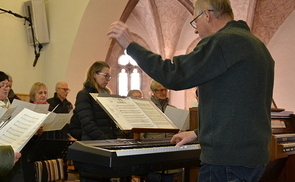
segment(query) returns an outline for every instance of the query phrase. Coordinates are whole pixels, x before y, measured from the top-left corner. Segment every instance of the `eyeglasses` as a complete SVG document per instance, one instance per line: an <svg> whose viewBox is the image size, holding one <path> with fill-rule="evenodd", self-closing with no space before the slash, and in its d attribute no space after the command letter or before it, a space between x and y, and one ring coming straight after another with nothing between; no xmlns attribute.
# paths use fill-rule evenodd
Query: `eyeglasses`
<svg viewBox="0 0 295 182"><path fill-rule="evenodd" d="M167 92L168 89L156 89L153 91L158 92Z"/></svg>
<svg viewBox="0 0 295 182"><path fill-rule="evenodd" d="M194 29L198 29L197 28L196 20L205 12L203 11L198 15L191 21L190 20L190 24ZM207 10L210 11L215 11L213 10Z"/></svg>
<svg viewBox="0 0 295 182"><path fill-rule="evenodd" d="M57 89L61 89L65 91L65 92L69 92L72 91L68 88L59 88Z"/></svg>
<svg viewBox="0 0 295 182"><path fill-rule="evenodd" d="M8 89L12 88L8 85L4 84L2 85L0 85L0 88L4 88Z"/></svg>
<svg viewBox="0 0 295 182"><path fill-rule="evenodd" d="M96 74L99 74L105 76L106 79L109 80L112 78L109 74L103 73L97 71Z"/></svg>

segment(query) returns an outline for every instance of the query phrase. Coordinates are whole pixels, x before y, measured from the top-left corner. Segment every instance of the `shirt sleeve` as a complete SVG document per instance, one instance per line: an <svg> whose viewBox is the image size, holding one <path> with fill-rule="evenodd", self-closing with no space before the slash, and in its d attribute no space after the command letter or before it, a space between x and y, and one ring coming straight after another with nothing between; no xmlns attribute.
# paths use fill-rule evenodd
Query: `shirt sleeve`
<svg viewBox="0 0 295 182"><path fill-rule="evenodd" d="M163 59L160 54L156 54L148 50L133 41L127 48L127 52L138 64L148 75L160 83L167 88L175 90L179 90L188 89L207 82L211 80L225 72L227 68L225 63L223 54L222 49L217 40L210 38L201 41L191 53L184 55L175 56L171 59Z"/></svg>
<svg viewBox="0 0 295 182"><path fill-rule="evenodd" d="M0 176L4 176L8 174L14 165L14 152L11 146L0 146L0 156L1 160L0 165Z"/></svg>

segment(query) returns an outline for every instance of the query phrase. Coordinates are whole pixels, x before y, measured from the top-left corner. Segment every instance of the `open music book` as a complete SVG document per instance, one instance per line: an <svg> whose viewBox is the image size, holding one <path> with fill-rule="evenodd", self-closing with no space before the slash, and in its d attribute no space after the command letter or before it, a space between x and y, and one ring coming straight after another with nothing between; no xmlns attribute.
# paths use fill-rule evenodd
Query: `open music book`
<svg viewBox="0 0 295 182"><path fill-rule="evenodd" d="M11 145L15 152L20 152L22 149L40 127L47 116L46 114L43 114L32 111L28 109L25 108L20 112L3 127L0 131L0 145Z"/></svg>
<svg viewBox="0 0 295 182"><path fill-rule="evenodd" d="M177 129L173 122L160 110L157 107L153 102L148 99L144 99L127 97L113 96L109 95L101 96L96 96L91 94L93 98L97 101L108 114L116 123L118 127L122 130L132 130L132 128L139 128L162 129Z"/></svg>

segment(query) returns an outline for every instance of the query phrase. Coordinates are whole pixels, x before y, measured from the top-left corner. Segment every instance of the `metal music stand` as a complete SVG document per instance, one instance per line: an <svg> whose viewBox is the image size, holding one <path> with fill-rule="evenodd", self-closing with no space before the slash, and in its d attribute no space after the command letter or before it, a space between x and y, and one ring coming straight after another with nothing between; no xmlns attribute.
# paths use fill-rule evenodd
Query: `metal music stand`
<svg viewBox="0 0 295 182"><path fill-rule="evenodd" d="M67 155L67 153L68 147L75 141L70 140L66 140L60 139L61 140L53 139L41 139L34 149L33 148L32 152L28 158L29 162L32 162L44 160L48 160L60 158L65 160Z"/></svg>

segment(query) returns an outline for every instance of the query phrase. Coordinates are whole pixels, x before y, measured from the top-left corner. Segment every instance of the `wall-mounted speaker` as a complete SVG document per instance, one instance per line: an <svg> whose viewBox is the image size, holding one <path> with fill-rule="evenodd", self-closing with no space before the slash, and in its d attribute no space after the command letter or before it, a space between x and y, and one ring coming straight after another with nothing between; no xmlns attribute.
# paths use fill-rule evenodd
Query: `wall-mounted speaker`
<svg viewBox="0 0 295 182"><path fill-rule="evenodd" d="M28 37L29 44L33 46L33 39L35 39L35 43L36 45L40 44L49 43L49 33L47 19L45 5L44 0L32 0L24 2L23 6L24 14L25 16L31 19L32 26L30 23L26 23L26 29ZM33 26L33 31L32 29Z"/></svg>

